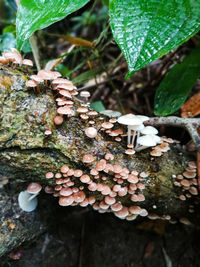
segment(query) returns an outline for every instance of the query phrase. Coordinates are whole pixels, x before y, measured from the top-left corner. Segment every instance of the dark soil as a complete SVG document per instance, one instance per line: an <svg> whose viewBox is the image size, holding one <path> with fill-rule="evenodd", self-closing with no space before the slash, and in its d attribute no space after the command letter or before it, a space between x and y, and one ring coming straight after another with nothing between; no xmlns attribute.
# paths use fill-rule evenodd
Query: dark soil
<svg viewBox="0 0 200 267"><path fill-rule="evenodd" d="M48 218L49 226L49 230L38 239L31 244L24 244L19 248L23 250L23 255L20 260L13 260L8 256L3 258L0 263L0 267L77 267L141 267L171 267L195 267L200 266L200 254L199 247L200 231L193 226L188 226L178 223L174 225L168 223L164 221L156 221L144 220L133 222L127 222L116 218L110 214L99 214L88 209L78 208L63 208L53 205L52 218Z"/></svg>

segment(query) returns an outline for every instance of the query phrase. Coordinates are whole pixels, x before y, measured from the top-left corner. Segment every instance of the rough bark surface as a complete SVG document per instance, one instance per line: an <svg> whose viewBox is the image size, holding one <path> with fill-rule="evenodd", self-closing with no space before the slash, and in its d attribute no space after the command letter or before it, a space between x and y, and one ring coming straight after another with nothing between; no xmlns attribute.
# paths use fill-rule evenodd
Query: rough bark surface
<svg viewBox="0 0 200 267"><path fill-rule="evenodd" d="M155 212L153 205L157 206L156 213L160 216L169 215L173 218L187 217L192 221L196 220L193 215L188 213L188 207L195 202L193 197L184 201L182 201L176 197L182 193L180 188L174 187L172 175L182 174L187 165L190 160L194 160L191 155L186 153L178 143L170 144L171 149L160 157L156 157L152 160L148 149L131 156L124 154L126 147L125 141L118 143L105 135L103 131L98 131L98 135L95 139L90 139L84 134L84 130L87 124L79 119L78 115L70 118L66 118L62 126L55 127L53 120L56 113L55 95L50 88L46 89L42 89L40 94L36 95L33 90L25 88L25 82L27 78L26 74L15 70L4 68L0 68L0 175L9 177L10 183L16 185L16 194L21 190L25 190L27 184L31 181L39 182L44 185L55 185L55 179L45 179L45 173L49 171L56 173L63 164L65 164L74 169L82 169L86 174L89 171L88 166L82 162L83 155L90 153L94 155L97 160L101 159L106 152L111 152L115 157L114 164L119 164L131 170L144 171L150 175L144 179L146 187L143 193L145 196L145 201L141 202L140 206L147 209L150 212ZM9 229L0 233L0 255L4 254L9 245L11 240L25 240L32 235L23 230L19 234ZM118 199L127 206L133 205L128 195ZM1 223L8 219L8 215L5 214L4 208L0 208L0 213ZM86 195L95 195L97 200L102 200L103 196L97 192L92 193L85 189ZM97 129L100 129L102 121L99 117L95 119ZM53 133L48 137L43 133L47 129L52 129ZM111 179L104 182L110 186L114 184ZM1 195L2 207L4 206L4 194ZM28 221L25 220L25 229L29 227ZM10 232L10 236L9 240L6 238L8 231ZM78 187L81 182L75 181ZM13 242L12 248L18 242ZM17 207L16 198L14 202ZM33 219L34 213L30 217Z"/></svg>

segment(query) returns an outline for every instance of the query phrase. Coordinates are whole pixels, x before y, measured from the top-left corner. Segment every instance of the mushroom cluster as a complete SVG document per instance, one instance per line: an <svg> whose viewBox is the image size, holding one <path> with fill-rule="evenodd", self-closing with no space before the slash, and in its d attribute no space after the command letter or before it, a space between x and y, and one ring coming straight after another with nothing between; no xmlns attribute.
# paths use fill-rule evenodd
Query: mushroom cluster
<svg viewBox="0 0 200 267"><path fill-rule="evenodd" d="M38 195L42 188L42 186L40 184L36 183L32 183L28 185L27 190L20 192L18 199L19 207L23 210L27 212L30 212L36 209L38 203L37 199L37 195Z"/></svg>
<svg viewBox="0 0 200 267"><path fill-rule="evenodd" d="M29 66L33 66L33 62L31 60L27 59L23 59L21 55L17 49L15 48L11 48L11 51L4 51L2 55L1 57L0 55L0 63L4 65L12 63L14 67L16 66L20 66L25 65L26 67L27 72Z"/></svg>
<svg viewBox="0 0 200 267"><path fill-rule="evenodd" d="M118 218L129 220L134 220L138 216L147 216L148 214L147 210L138 205L146 199L143 193L145 186L143 180L149 175L144 172L139 173L135 170L131 171L118 164L116 164L114 155L110 153L106 153L102 159L98 159L91 154L87 154L83 155L82 161L89 168L89 172L84 172L79 169L71 169L66 165L61 167L60 172L56 173L50 172L46 173L46 178L49 179L56 178L56 186L53 188L46 187L45 191L52 194L56 197L59 197L59 205L64 206L72 206L79 205L83 207L90 205L101 213L108 212L113 212ZM128 197L131 205L127 206L123 203L125 198L127 202Z"/></svg>
<svg viewBox="0 0 200 267"><path fill-rule="evenodd" d="M149 120L149 117L141 115L128 114L118 118L118 123L122 124L127 126L128 129L127 134L127 141L128 153L130 153L134 154L134 150L136 151L140 151L144 149L149 147L156 146L156 144L160 143L160 137L156 135L158 133L157 129L151 126L147 126L145 127L143 123ZM139 136L142 135L144 136Z"/></svg>
<svg viewBox="0 0 200 267"><path fill-rule="evenodd" d="M46 179L55 179L55 187L45 186L45 192L59 198L59 204L62 206L72 206L79 205L83 207L90 205L101 213L108 212L113 212L118 218L129 220L135 220L137 216L148 216L149 219L165 219L174 222L169 215L160 216L145 209L142 204L145 199L144 191L145 187L145 179L150 175L143 170L130 170L121 165L113 155L107 151L102 158L94 154L85 154L82 158L82 164L85 164L84 171L80 169L71 169L66 165L62 166L60 170L55 173L50 171L46 173ZM144 126L144 122L150 119L146 116L129 114L116 118L121 114L110 111L105 114L107 118L103 117L97 112L91 109L88 100L90 93L86 91L80 92L79 106L74 104L74 96L78 95L77 89L70 80L61 78L61 74L55 71L41 70L35 75L31 75L29 80L26 82L26 86L36 88L40 93L40 85L51 88L56 98L57 110L57 114L54 119L54 124L57 126L62 124L65 117L78 116L85 127L83 131L87 138L93 139L98 137L98 132L116 142L120 142L127 137L127 148L124 152L128 157L148 147L152 148L150 155L152 160L166 152L170 149L169 144L177 141L164 137L159 138L157 129L150 126ZM183 174L175 175L174 185L183 191L178 197L182 201L186 199L198 194L197 187L196 170L196 166L194 162L190 162ZM26 190L20 193L18 198L19 206L25 211L29 212L34 210L37 205L37 196L42 187L36 183L31 183ZM34 64L29 60L23 58L16 49L12 47L11 52L4 52L0 60L2 64L22 65L31 66ZM44 135L51 136L53 130L47 128ZM126 134L119 124L126 125L128 129ZM182 223L188 224L187 218L181 218ZM194 208L191 204L188 212L193 212ZM157 208L154 204L153 209Z"/></svg>

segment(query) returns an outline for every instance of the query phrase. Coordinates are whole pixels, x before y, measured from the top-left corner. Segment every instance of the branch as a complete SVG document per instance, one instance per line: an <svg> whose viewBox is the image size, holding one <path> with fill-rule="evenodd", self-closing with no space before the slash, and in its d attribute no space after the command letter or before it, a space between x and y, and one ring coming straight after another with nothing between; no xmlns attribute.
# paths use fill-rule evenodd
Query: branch
<svg viewBox="0 0 200 267"><path fill-rule="evenodd" d="M153 117L145 124L156 125L170 125L176 127L181 127L186 129L190 135L193 142L198 150L199 152L200 148L200 137L198 133L198 129L200 126L200 118L181 118L173 116L169 116L171 117Z"/></svg>

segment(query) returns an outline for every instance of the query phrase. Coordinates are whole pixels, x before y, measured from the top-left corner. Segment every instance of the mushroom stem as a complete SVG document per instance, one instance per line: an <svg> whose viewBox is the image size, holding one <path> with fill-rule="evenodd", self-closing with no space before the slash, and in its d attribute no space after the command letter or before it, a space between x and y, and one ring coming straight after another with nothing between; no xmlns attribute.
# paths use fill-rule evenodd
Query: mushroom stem
<svg viewBox="0 0 200 267"><path fill-rule="evenodd" d="M131 126L128 125L128 138L127 143L128 145L131 144Z"/></svg>
<svg viewBox="0 0 200 267"><path fill-rule="evenodd" d="M145 149L149 147L150 146L141 146L137 148L134 149L137 151L138 152ZM135 145L138 146L138 145L139 144Z"/></svg>
<svg viewBox="0 0 200 267"><path fill-rule="evenodd" d="M33 195L29 197L28 200L29 201L30 201L39 195L39 193L35 194L31 194Z"/></svg>
<svg viewBox="0 0 200 267"><path fill-rule="evenodd" d="M140 131L137 131L137 138L136 136L137 140L140 136ZM137 149L138 145L137 141L136 144L135 149Z"/></svg>
<svg viewBox="0 0 200 267"><path fill-rule="evenodd" d="M137 135L137 131L135 129L134 132L132 139L132 144L134 148L134 144L135 138Z"/></svg>
<svg viewBox="0 0 200 267"><path fill-rule="evenodd" d="M37 83L37 93L40 94L40 89Z"/></svg>

